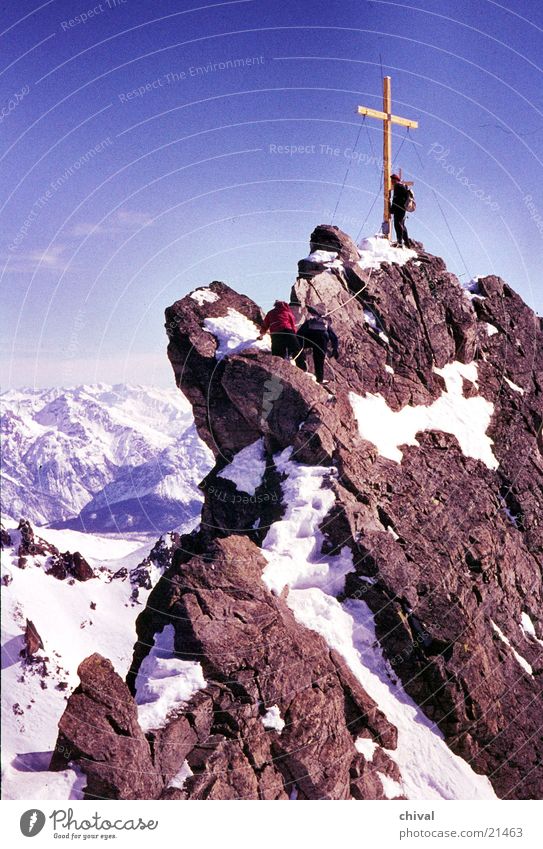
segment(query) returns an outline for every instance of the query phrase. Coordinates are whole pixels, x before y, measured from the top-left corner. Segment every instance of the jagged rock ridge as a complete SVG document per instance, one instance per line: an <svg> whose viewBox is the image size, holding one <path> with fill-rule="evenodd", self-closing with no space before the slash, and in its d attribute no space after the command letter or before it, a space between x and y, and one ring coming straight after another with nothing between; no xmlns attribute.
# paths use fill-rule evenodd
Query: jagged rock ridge
<svg viewBox="0 0 543 849"><path fill-rule="evenodd" d="M304 267L291 295L301 304L325 302L341 341L341 354L331 373L334 397L305 374L247 342L228 357L217 357L221 320L230 327L233 313L258 326L262 314L257 305L217 281L166 310L170 358L178 385L191 401L199 434L215 454L217 464L201 485L206 497L199 530L181 539L172 567L156 587L138 621L138 637L129 684L134 694L139 667L158 633L173 625L175 657L202 666L207 684L147 736L148 750L134 731L134 750L113 751L105 759L115 772L129 766L149 772L151 786L130 790L108 774L107 795L125 798L127 793L180 798L283 798L293 792L300 798L383 798L386 775L402 791L402 776L395 760L396 730L353 673L348 655L335 652L313 629L325 629L311 605L326 603L329 617L363 602L370 607L392 687L396 678L475 774L485 775L502 798L541 798L543 741L538 719L543 667L541 605L543 474L542 442L543 340L541 321L503 281L493 276L477 280L468 294L440 260L424 251L372 268L357 261L347 236L338 262ZM314 502L313 517L331 493L330 506L316 528L297 527L297 538L311 537L318 548L308 558L309 567L349 561L343 579L325 595L315 584L277 579L278 541L289 517L287 461L322 475L322 493ZM82 747L77 702L71 700L61 724L62 744L89 775L89 795L103 795L102 734ZM366 438L365 414L378 409L396 432L393 450ZM321 226L310 248L332 249L345 235ZM253 451L253 481L239 484L240 451ZM404 437L405 411L423 415L419 430ZM285 725L266 729L263 718L275 707ZM376 753L361 755L360 734L372 741ZM434 418L445 402L452 418ZM117 696L132 711L128 690Z"/></svg>

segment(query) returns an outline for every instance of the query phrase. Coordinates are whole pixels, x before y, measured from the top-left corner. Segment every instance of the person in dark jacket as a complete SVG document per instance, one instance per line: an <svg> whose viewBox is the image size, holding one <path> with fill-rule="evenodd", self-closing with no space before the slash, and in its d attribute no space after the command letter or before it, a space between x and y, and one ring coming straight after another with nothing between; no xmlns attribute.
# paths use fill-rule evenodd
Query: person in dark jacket
<svg viewBox="0 0 543 849"><path fill-rule="evenodd" d="M396 234L398 247L405 247L409 248L411 245L405 224L406 206L410 196L409 188L402 182L397 174L391 174L392 192L392 200L390 206L390 212L393 216L394 226Z"/></svg>
<svg viewBox="0 0 543 849"><path fill-rule="evenodd" d="M324 370L325 358L330 344L332 349L331 355L338 359L338 338L332 327L330 319L326 317L326 308L324 304L320 304L314 307L307 307L308 317L298 330L298 336L304 347L312 351L316 381L321 384L325 384L329 382L324 380Z"/></svg>
<svg viewBox="0 0 543 849"><path fill-rule="evenodd" d="M271 338L271 351L273 355L285 358L295 357L299 354L301 346L296 333L296 324L294 315L288 304L284 301L276 300L272 309L266 314L259 338L263 337L266 332L270 332ZM301 361L296 363L302 368Z"/></svg>

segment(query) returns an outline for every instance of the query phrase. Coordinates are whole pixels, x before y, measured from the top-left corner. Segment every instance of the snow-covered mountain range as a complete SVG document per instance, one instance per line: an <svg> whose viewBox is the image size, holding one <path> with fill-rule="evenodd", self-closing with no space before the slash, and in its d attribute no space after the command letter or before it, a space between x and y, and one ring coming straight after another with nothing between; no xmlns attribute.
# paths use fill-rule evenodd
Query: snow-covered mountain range
<svg viewBox="0 0 543 849"><path fill-rule="evenodd" d="M66 389L30 390L11 390L2 395L2 439L3 513L14 519L23 516L36 524L102 533L131 531L161 533L190 520L198 511L203 497L196 486L212 465L211 453L195 432L190 405L178 390L134 386L97 384Z"/></svg>

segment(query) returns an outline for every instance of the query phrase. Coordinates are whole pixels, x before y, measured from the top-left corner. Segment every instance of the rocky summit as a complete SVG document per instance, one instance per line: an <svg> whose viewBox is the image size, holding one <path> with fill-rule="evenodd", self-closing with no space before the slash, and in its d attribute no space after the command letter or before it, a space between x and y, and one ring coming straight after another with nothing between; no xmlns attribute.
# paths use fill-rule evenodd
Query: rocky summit
<svg viewBox="0 0 543 849"><path fill-rule="evenodd" d="M339 229L322 224L310 237L310 255L301 261L290 299L299 319L310 305L324 304L340 341L338 360L327 360L325 387L291 363L271 355L266 338L258 341L261 307L219 281L196 290L165 310L169 357L177 385L191 403L198 432L215 456L215 466L199 485L205 496L200 528L180 538L170 566L151 593L139 619L131 671L124 683L107 660L95 654L80 665L80 685L68 701L52 766L60 769L68 760L87 775L87 798L250 799L541 798L543 794L543 742L540 722L543 669L542 567L543 563L543 323L502 279L489 275L464 286L418 242L412 251L400 250L375 237L358 247Z"/></svg>

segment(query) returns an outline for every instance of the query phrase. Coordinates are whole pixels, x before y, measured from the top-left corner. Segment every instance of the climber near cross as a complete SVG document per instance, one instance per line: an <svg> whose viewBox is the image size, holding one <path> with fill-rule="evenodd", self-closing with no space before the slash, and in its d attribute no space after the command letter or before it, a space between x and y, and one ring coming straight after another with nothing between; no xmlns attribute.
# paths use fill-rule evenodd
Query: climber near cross
<svg viewBox="0 0 543 849"><path fill-rule="evenodd" d="M383 233L390 239L390 203L392 156L392 139L391 124L398 124L409 128L418 129L418 122L403 118L392 114L391 90L391 76L386 76L383 80L383 111L361 106L357 110L360 115L379 119L383 121L383 183L384 205ZM406 185L412 185L409 181Z"/></svg>

